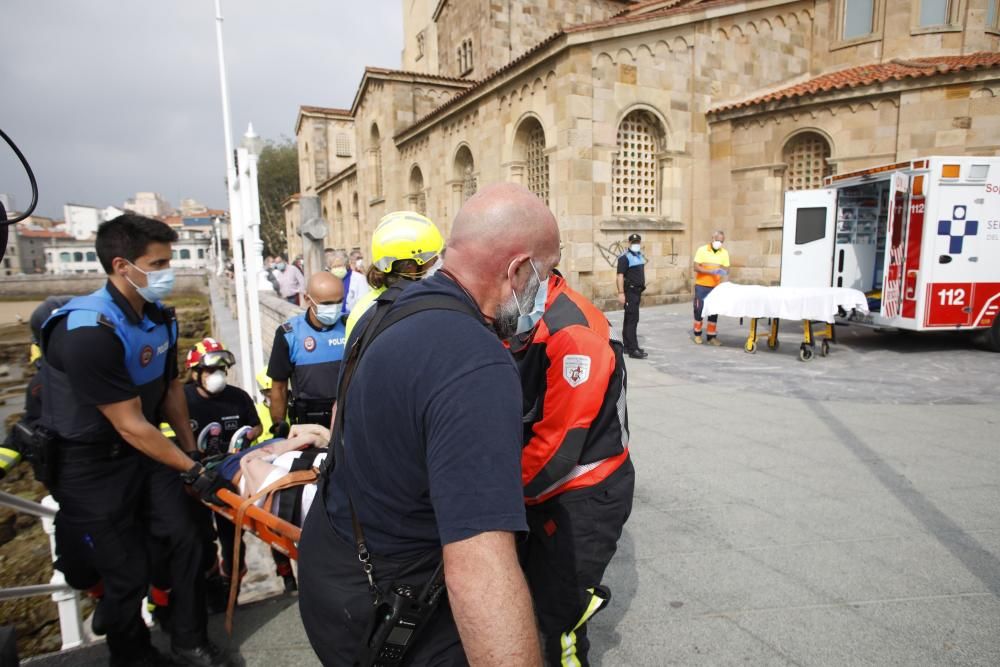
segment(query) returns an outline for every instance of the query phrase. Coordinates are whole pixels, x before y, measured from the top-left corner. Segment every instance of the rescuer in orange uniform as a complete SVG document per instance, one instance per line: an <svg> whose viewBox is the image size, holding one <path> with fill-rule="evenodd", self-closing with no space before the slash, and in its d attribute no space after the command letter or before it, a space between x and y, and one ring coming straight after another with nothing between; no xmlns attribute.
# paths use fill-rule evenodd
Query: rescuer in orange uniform
<svg viewBox="0 0 1000 667"><path fill-rule="evenodd" d="M609 590L600 584L632 507L635 473L628 451L629 436L626 403L626 372L621 341L614 337L606 315L570 287L555 269L539 291L533 312L521 316L519 331L509 342L521 375L524 405L524 445L522 455L522 478L530 532L520 551L542 633L548 665L587 665L588 643L585 623L611 599Z"/></svg>

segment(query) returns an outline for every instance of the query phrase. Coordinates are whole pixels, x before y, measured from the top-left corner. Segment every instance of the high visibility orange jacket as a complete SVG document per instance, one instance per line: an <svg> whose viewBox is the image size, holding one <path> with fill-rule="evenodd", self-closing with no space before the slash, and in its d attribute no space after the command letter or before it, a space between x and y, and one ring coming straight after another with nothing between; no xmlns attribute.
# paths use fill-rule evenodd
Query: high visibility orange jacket
<svg viewBox="0 0 1000 667"><path fill-rule="evenodd" d="M614 337L606 316L584 297L569 288L562 276L555 274L550 278L544 316L533 332L511 339L510 344L521 374L524 400L525 443L522 454L522 479L526 504L538 504L567 491L594 486L605 479L621 466L628 457L628 429L626 399L626 376L622 343Z"/></svg>

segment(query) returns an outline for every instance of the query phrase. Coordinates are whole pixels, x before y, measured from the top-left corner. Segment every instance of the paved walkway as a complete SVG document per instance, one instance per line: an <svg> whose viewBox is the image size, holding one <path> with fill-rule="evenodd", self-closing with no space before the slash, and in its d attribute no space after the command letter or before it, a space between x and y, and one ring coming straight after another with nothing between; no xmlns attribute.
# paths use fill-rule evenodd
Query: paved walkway
<svg viewBox="0 0 1000 667"><path fill-rule="evenodd" d="M695 347L687 338L688 306L643 309L639 335L651 358L629 362L629 401L632 448L638 475L634 510L606 578L614 600L591 624L594 665L1000 665L1000 420L999 355L969 348L965 338L924 339L847 330L829 358L798 362L796 333L790 328L778 353L744 354L738 321L722 319L722 348ZM317 664L308 648L293 599L279 598L240 609L235 640L248 664L265 666ZM620 313L610 316L620 326Z"/></svg>

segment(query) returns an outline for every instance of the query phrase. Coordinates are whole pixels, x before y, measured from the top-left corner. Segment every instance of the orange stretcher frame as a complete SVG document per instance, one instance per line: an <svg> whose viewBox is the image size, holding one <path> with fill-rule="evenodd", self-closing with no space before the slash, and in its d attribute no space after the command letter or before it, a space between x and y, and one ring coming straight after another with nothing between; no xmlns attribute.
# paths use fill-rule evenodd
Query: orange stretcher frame
<svg viewBox="0 0 1000 667"><path fill-rule="evenodd" d="M243 519L243 530L252 533L271 547L297 561L298 555L297 545L301 536L301 529L294 525L257 506L251 506L246 509ZM227 505L206 504L214 511L235 524L237 511L246 499L227 489L220 489L216 494Z"/></svg>

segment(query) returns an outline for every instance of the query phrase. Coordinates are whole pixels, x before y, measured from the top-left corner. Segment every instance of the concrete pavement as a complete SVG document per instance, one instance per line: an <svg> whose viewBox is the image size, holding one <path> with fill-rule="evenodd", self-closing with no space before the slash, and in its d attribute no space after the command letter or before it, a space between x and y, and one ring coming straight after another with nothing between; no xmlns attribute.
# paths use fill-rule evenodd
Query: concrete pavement
<svg viewBox="0 0 1000 667"><path fill-rule="evenodd" d="M797 361L797 333L789 326L778 352L743 353L744 331L734 319L721 321L723 348L695 347L688 338L688 305L643 309L639 332L650 359L628 362L631 444L638 475L634 510L605 579L613 594L612 604L590 622L594 665L1000 665L1000 414L999 355L970 348L964 338L901 337L846 329L829 357L805 363ZM249 665L314 665L292 598L279 598L240 609L234 640ZM621 312L609 314L619 328Z"/></svg>

